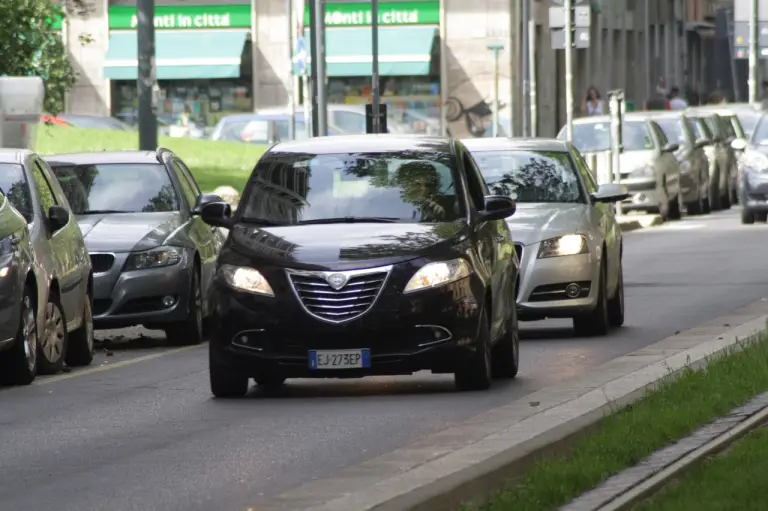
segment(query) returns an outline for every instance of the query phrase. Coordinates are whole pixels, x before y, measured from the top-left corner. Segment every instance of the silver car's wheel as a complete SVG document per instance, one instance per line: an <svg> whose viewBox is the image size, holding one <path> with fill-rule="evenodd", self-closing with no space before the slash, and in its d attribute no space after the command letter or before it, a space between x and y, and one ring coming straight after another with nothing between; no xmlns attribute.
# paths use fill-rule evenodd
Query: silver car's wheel
<svg viewBox="0 0 768 511"><path fill-rule="evenodd" d="M49 298L44 311L44 331L39 333L38 354L39 355L38 366L42 373L55 373L63 367L67 338L66 324L62 308L58 297L52 294Z"/></svg>

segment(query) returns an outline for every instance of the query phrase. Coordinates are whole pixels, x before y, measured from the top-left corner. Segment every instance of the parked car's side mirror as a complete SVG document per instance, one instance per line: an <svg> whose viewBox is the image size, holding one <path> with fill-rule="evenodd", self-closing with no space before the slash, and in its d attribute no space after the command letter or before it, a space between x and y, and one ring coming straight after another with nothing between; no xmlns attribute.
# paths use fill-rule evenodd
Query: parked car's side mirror
<svg viewBox="0 0 768 511"><path fill-rule="evenodd" d="M479 212L480 220L483 221L499 220L507 218L515 214L516 208L516 203L512 198L501 195L489 195L484 198L484 210Z"/></svg>
<svg viewBox="0 0 768 511"><path fill-rule="evenodd" d="M704 138L700 138L695 141L695 144L694 144L696 148L702 148L710 144L712 142L709 140Z"/></svg>
<svg viewBox="0 0 768 511"><path fill-rule="evenodd" d="M593 202L608 203L619 202L629 197L629 192L626 186L618 183L605 183L607 184L600 185L597 191L591 195Z"/></svg>
<svg viewBox="0 0 768 511"><path fill-rule="evenodd" d="M70 219L70 215L68 210L60 206L55 205L51 206L48 212L48 223L52 232L55 232L66 226Z"/></svg>
<svg viewBox="0 0 768 511"><path fill-rule="evenodd" d="M224 202L220 196L213 194L201 194L197 199L195 204L191 212L194 215L201 215L203 207L208 204L220 202Z"/></svg>
<svg viewBox="0 0 768 511"><path fill-rule="evenodd" d="M747 148L747 144L748 145L746 140L742 138L734 138L736 139L732 140L730 144L731 148L737 151L743 151Z"/></svg>
<svg viewBox="0 0 768 511"><path fill-rule="evenodd" d="M221 201L206 204L201 209L200 216L206 223L214 227L221 227L229 229L231 228L234 222L232 216L232 209L230 205L225 202Z"/></svg>
<svg viewBox="0 0 768 511"><path fill-rule="evenodd" d="M662 149L662 153L671 153L675 152L680 148L679 144L670 142L665 145Z"/></svg>

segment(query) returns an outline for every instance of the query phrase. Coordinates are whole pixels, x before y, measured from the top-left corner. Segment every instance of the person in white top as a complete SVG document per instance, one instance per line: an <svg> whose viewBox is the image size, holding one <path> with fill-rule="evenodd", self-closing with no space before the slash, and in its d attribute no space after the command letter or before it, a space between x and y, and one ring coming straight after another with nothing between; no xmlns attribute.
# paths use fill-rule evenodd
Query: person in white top
<svg viewBox="0 0 768 511"><path fill-rule="evenodd" d="M680 91L678 87L672 87L670 91L669 102L670 110L682 110L688 107L688 103L684 99L680 97Z"/></svg>
<svg viewBox="0 0 768 511"><path fill-rule="evenodd" d="M581 109L582 115L593 116L604 115L605 112L604 108L604 104L596 87L592 86L588 90L584 101L582 104Z"/></svg>

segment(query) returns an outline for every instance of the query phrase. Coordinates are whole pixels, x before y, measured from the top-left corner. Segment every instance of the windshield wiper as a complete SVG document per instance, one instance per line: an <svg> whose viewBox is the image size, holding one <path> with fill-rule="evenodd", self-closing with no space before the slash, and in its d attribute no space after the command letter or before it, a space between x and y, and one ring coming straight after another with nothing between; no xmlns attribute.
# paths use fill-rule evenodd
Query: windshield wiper
<svg viewBox="0 0 768 511"><path fill-rule="evenodd" d="M127 213L132 213L131 211L117 210L108 210L104 209L106 210L87 210L79 214L87 215L92 214L106 214Z"/></svg>
<svg viewBox="0 0 768 511"><path fill-rule="evenodd" d="M401 222L402 219L394 217L366 217L349 216L345 217L327 218L307 220L296 222L300 225L319 224L350 223L392 223Z"/></svg>

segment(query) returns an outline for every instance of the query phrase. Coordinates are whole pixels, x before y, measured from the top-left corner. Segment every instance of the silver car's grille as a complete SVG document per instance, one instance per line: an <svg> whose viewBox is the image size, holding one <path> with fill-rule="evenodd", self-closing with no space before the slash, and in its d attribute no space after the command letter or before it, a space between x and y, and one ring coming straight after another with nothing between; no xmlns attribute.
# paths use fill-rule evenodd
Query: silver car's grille
<svg viewBox="0 0 768 511"><path fill-rule="evenodd" d="M331 272L319 272L296 270L287 270L290 281L295 292L304 309L311 315L324 321L337 323L351 320L365 314L373 306L381 291L391 270L391 266L373 269Z"/></svg>
<svg viewBox="0 0 768 511"><path fill-rule="evenodd" d="M89 253L90 257L94 274L105 273L111 269L115 262L115 258L114 254L102 253Z"/></svg>

